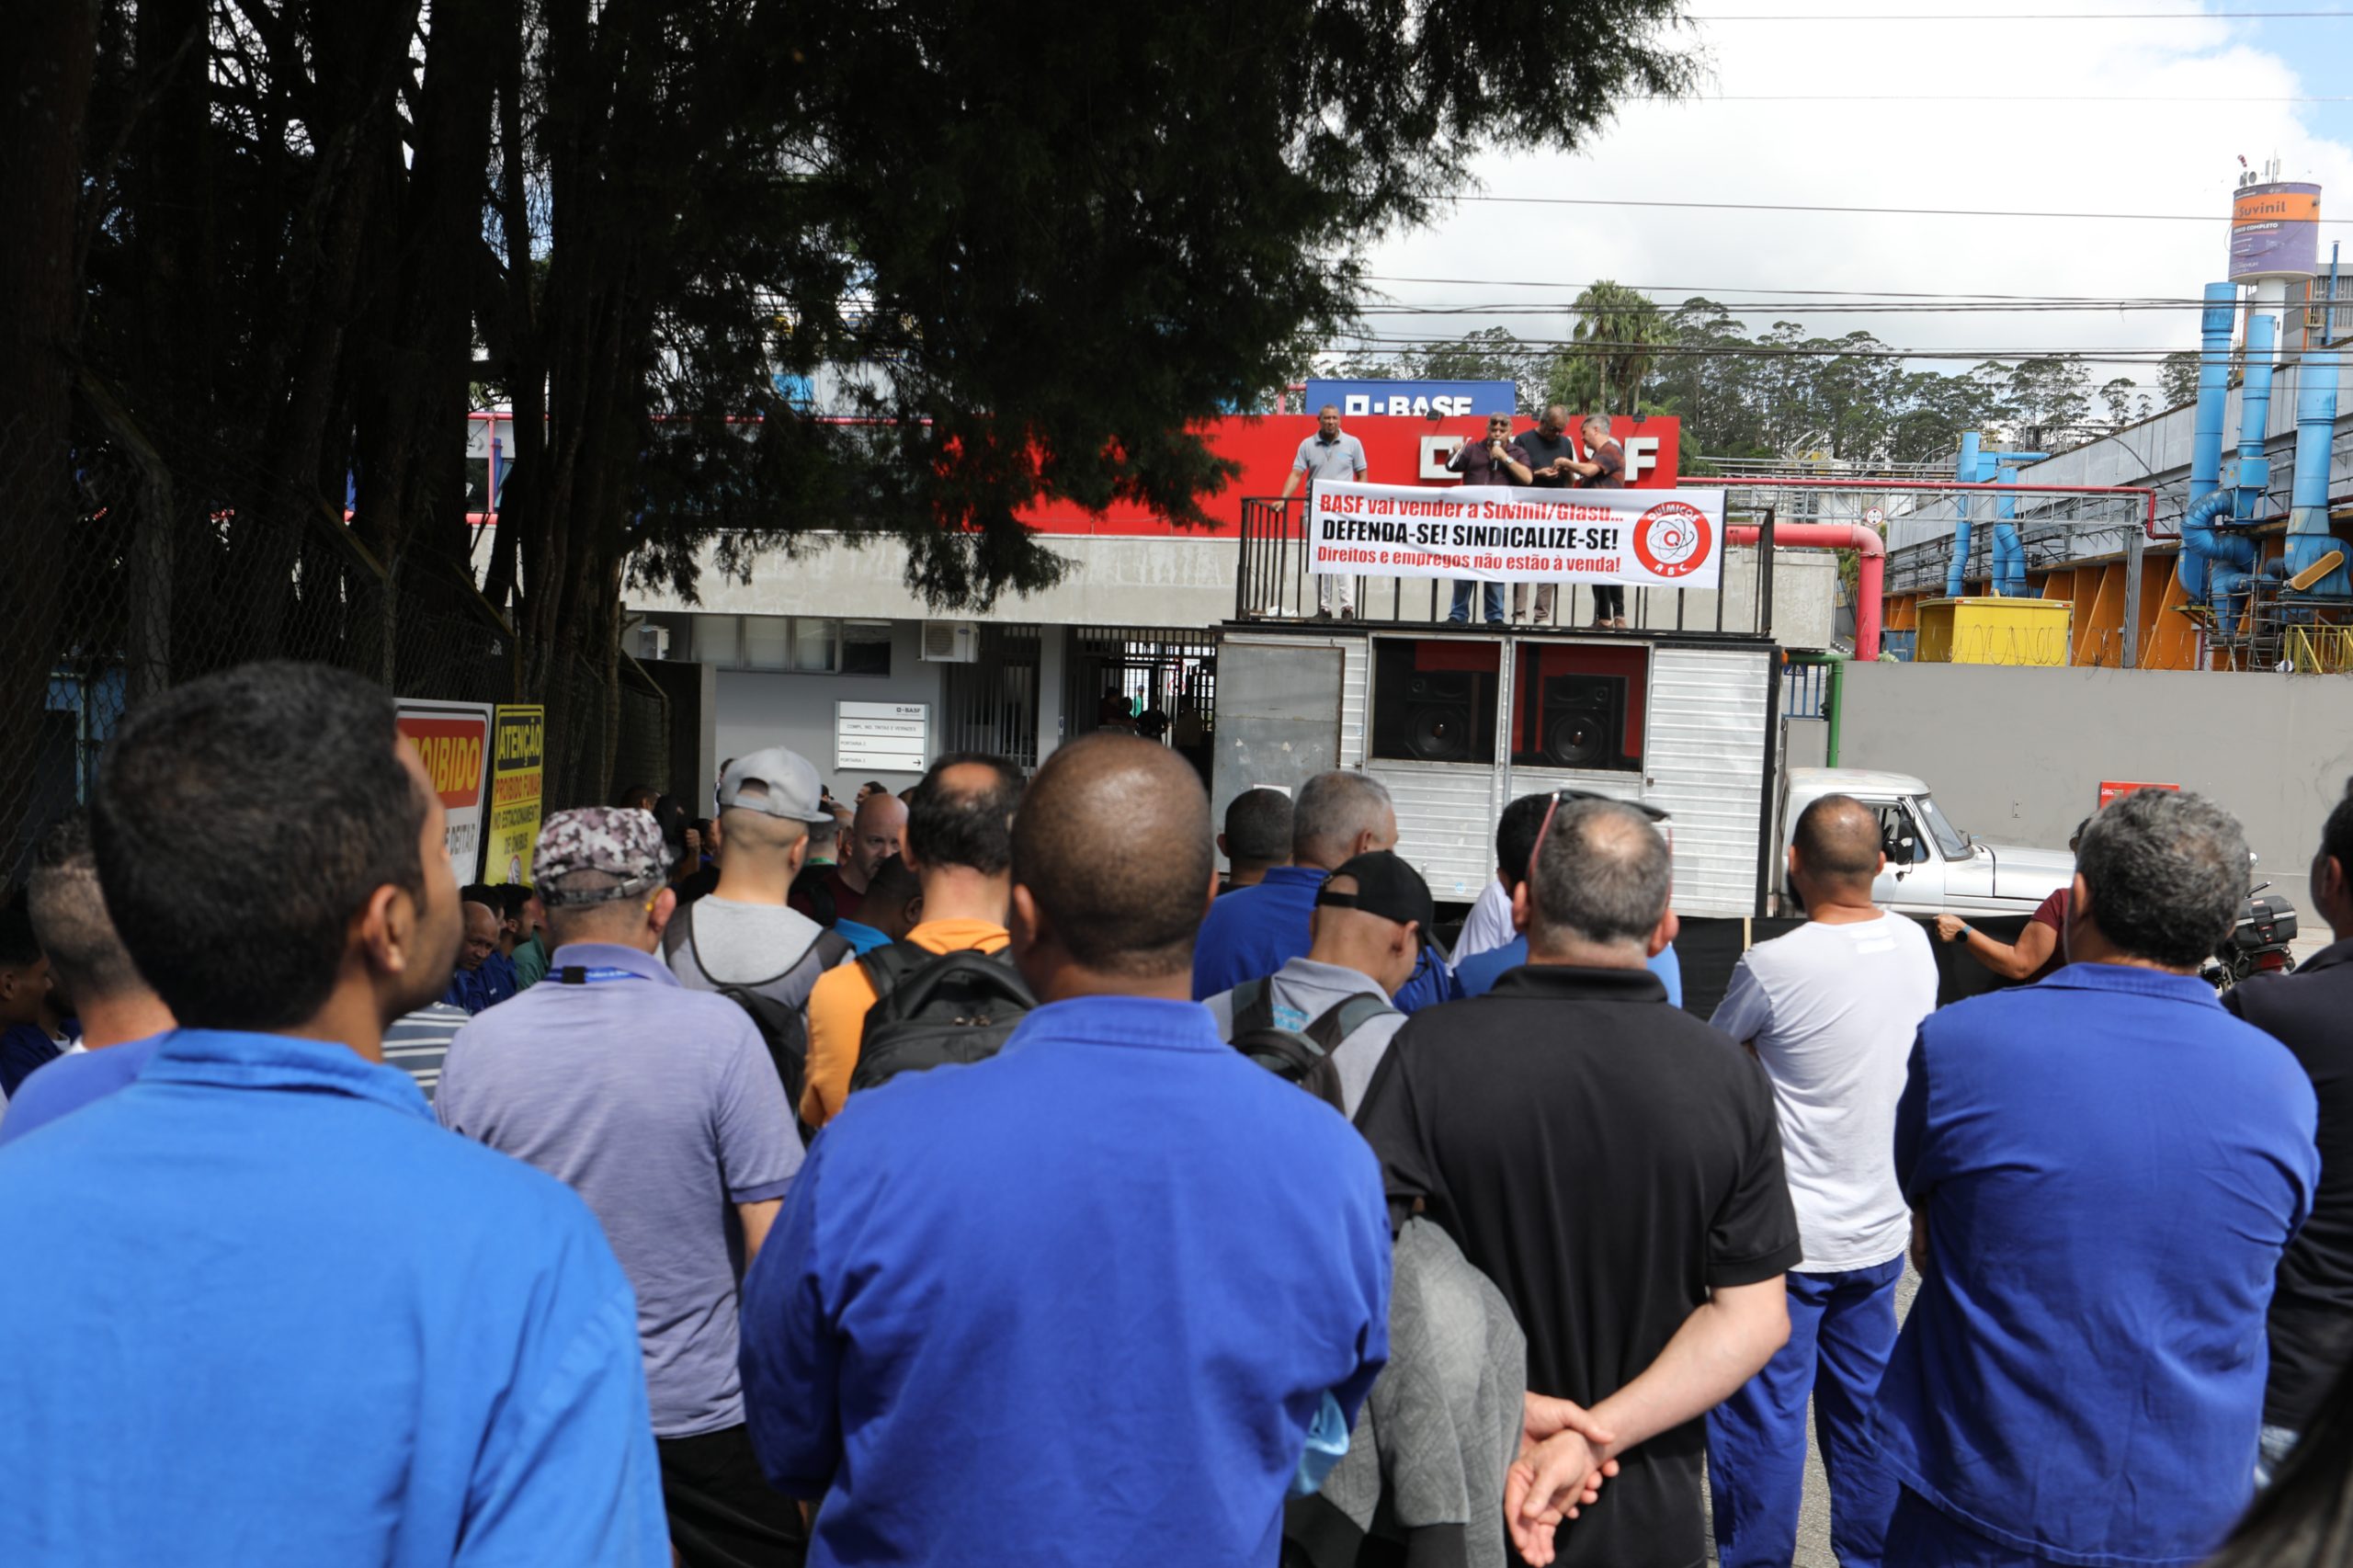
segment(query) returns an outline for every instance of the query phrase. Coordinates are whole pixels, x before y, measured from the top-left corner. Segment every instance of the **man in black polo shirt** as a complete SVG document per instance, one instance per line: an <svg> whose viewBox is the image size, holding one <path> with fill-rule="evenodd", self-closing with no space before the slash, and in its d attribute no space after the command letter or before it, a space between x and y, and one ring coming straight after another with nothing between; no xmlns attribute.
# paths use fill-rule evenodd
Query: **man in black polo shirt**
<svg viewBox="0 0 2353 1568"><path fill-rule="evenodd" d="M1513 438L1525 454L1532 486L1563 490L1578 483L1574 465L1580 459L1567 430L1569 414L1565 405L1555 403L1547 406L1537 425ZM1545 581L1535 585L1534 620L1538 625L1555 622L1556 585ZM1517 624L1528 620L1529 584L1517 582L1512 588L1512 620Z"/></svg>
<svg viewBox="0 0 2353 1568"><path fill-rule="evenodd" d="M1398 1035L1358 1119L1382 1161L1394 1221L1421 1204L1508 1299L1527 1335L1530 1392L1585 1407L1586 1431L1563 1431L1529 1457L1540 1482L1527 1509L1542 1512L1555 1475L1574 1486L1614 1458L1623 1468L1580 1517L1558 1526L1558 1562L1620 1568L1688 1568L1704 1561L1700 1488L1705 1413L1762 1368L1788 1336L1782 1275L1802 1254L1784 1175L1774 1098L1762 1069L1726 1036L1667 1004L1663 983L1643 966L1674 938L1668 846L1645 816L1619 801L1563 802L1539 835L1530 881L1514 893L1516 918L1526 919L1530 960L1482 997L1418 1013ZM1525 1517L1512 1522L1523 1552L1542 1553L1541 1532ZM1531 1427L1544 1406L1530 1398Z"/></svg>
<svg viewBox="0 0 2353 1568"><path fill-rule="evenodd" d="M2225 1008L2284 1042L2311 1077L2318 1102L2316 1139L2322 1169L2311 1216L2280 1258L2267 1323L2270 1357L2262 1416L2260 1472L2267 1478L2320 1415L2323 1399L2353 1356L2353 1035L2344 1022L2353 1012L2353 786L2327 817L2309 877L2313 903L2336 939L2293 975L2260 977L2223 994Z"/></svg>

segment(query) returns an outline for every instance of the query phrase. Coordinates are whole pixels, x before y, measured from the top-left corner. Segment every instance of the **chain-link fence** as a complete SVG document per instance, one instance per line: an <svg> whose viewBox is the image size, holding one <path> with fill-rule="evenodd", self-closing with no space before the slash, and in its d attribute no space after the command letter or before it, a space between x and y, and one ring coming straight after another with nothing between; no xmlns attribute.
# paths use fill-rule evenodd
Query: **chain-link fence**
<svg viewBox="0 0 2353 1568"><path fill-rule="evenodd" d="M399 696L475 702L543 701L563 755L549 758L545 777L549 807L606 798L614 775L666 784L670 710L657 687L624 657L609 672L568 656L542 692L524 693L515 639L460 564L409 564L395 574L369 551L348 521L342 495L291 483L205 432L154 430L93 398L62 444L55 431L0 430L0 495L6 496L12 561L0 601L0 722L7 726L0 755L1 878L15 881L42 824L86 797L97 760L124 712L152 692L237 664L273 657L324 661L370 676Z"/></svg>

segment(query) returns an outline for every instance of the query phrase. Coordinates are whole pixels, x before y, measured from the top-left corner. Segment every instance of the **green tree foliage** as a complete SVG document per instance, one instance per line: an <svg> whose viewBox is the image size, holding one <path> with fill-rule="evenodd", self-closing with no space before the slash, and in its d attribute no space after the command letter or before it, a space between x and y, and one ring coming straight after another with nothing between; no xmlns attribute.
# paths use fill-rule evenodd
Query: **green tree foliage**
<svg viewBox="0 0 2353 1568"><path fill-rule="evenodd" d="M2166 355L2162 361L2159 375L2160 392L2166 407L2177 407L2195 402L2200 357L2195 351L2182 350Z"/></svg>
<svg viewBox="0 0 2353 1568"><path fill-rule="evenodd" d="M1641 388L1655 364L1657 347L1671 338L1666 318L1646 295L1605 279L1586 287L1573 304L1573 345L1555 361L1547 399L1584 410L1617 414L1636 413Z"/></svg>
<svg viewBox="0 0 2353 1568"><path fill-rule="evenodd" d="M478 388L513 402L514 449L483 595L513 629L527 692L579 661L614 669L625 570L691 589L706 551L742 571L755 545L824 531L904 540L915 598L972 604L1051 580L1061 565L1015 518L1035 503L1140 501L1191 523L1229 476L1189 424L1259 396L1358 308L1365 242L1431 216L1486 145L1574 150L1624 97L1680 92L1694 72L1677 38L1682 0L1530 0L1512 29L1547 47L1495 50L1489 17L1434 0L1224 0L1134 10L1045 0L1018 6L805 0L81 0L51 9L96 26L19 30L21 74L46 83L96 60L90 95L11 96L0 117L15 145L79 149L80 170L51 170L0 256L74 256L80 275L24 296L42 353L0 355L0 406L57 406L57 367L78 362L94 388L64 429L34 432L56 472L103 443L152 452L190 530L233 492L240 514L284 517L188 591L233 599L242 624L267 629L329 575L303 570L304 552L357 551L389 574L381 597L324 602L388 674L400 617L473 601L463 414ZM813 418L811 386L864 423Z"/></svg>

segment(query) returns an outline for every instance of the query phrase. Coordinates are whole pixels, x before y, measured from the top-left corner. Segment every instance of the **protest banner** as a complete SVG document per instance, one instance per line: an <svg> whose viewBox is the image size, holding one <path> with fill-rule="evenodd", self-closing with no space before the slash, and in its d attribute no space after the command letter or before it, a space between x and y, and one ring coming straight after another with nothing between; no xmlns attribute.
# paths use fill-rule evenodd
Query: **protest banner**
<svg viewBox="0 0 2353 1568"><path fill-rule="evenodd" d="M1464 579L1480 581L1616 584L1654 587L1711 589L1719 585L1724 542L1722 490L1695 489L1663 496L1657 491L1467 486L1447 489L1320 481L1313 483L1305 525L1310 571L1319 574Z"/></svg>

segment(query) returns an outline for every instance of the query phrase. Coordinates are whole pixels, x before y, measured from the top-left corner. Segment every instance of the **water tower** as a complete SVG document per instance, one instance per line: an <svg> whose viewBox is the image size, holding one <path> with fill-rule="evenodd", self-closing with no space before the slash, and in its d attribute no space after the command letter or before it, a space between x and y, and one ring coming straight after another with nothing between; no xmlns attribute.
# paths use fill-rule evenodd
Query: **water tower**
<svg viewBox="0 0 2353 1568"><path fill-rule="evenodd" d="M2290 345L2285 311L2290 297L2302 303L2316 273L2321 187L2317 184L2279 181L2278 160L2272 159L2259 172L2248 170L2234 191L2228 275L2232 283L2255 286L2252 312L2270 315L2275 323L2275 341L2283 350Z"/></svg>

